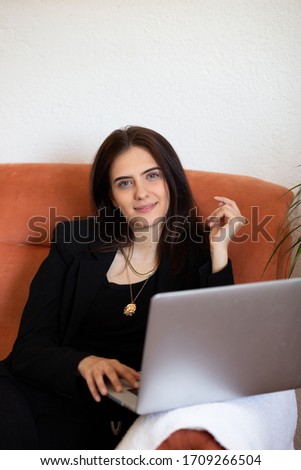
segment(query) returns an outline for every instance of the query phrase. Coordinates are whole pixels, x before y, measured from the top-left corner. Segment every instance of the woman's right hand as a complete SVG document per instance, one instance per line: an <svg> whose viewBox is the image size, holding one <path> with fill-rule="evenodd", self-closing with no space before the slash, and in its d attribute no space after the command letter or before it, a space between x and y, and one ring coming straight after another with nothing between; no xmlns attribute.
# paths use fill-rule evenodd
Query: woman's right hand
<svg viewBox="0 0 301 470"><path fill-rule="evenodd" d="M81 360L78 366L78 371L85 380L92 396L96 402L101 402L101 396L105 396L107 393L107 388L105 382L105 377L109 380L117 392L122 392L122 385L119 378L125 379L131 387L138 388L139 384L140 374L135 370L121 363L117 360L90 355Z"/></svg>

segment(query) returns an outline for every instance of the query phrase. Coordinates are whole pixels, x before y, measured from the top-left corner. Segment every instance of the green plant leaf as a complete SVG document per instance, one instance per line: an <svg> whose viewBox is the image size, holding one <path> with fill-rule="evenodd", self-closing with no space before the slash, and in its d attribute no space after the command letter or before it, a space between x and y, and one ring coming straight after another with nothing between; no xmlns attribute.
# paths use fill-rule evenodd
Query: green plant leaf
<svg viewBox="0 0 301 470"><path fill-rule="evenodd" d="M301 207L301 183L299 183L294 186L285 192L282 197L293 191L295 191L294 197L291 204L288 208L287 215L281 223L279 224L277 236L275 241L276 245L271 254L268 260L264 269L263 274L264 274L271 261L276 254L286 241L291 237L296 234L297 231L301 230L301 223L298 222L301 218L301 213L298 213ZM289 253L292 253L297 247L297 249L292 258L291 263L290 270L288 276L291 277L301 254L301 236L297 236L297 237L290 245L285 251L284 256Z"/></svg>

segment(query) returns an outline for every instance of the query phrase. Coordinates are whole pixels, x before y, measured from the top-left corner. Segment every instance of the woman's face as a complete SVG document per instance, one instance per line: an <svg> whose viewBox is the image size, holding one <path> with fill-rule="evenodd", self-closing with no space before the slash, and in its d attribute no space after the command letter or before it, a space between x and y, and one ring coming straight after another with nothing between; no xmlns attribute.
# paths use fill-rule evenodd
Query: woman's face
<svg viewBox="0 0 301 470"><path fill-rule="evenodd" d="M119 208L122 214L127 220L131 227L135 231L156 225L166 216L169 206L170 199L168 187L162 171L151 154L145 149L138 147L131 147L116 158L111 167L110 172L111 200L114 206Z"/></svg>

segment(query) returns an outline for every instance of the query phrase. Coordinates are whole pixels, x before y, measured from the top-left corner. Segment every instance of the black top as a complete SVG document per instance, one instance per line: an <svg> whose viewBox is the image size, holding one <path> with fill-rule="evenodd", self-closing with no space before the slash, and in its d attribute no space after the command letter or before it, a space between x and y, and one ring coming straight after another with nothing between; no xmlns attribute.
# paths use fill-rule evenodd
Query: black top
<svg viewBox="0 0 301 470"><path fill-rule="evenodd" d="M85 351L91 354L103 357L116 359L125 364L138 370L141 368L141 361L149 307L150 298L155 294L157 277L155 272L148 280L138 297L136 301L137 311L131 316L127 316L123 314L124 307L131 302L130 286L111 283L105 279L98 292L89 310L86 314L78 331L76 336L72 340L71 346L80 351ZM145 281L132 284L133 299L135 298Z"/></svg>

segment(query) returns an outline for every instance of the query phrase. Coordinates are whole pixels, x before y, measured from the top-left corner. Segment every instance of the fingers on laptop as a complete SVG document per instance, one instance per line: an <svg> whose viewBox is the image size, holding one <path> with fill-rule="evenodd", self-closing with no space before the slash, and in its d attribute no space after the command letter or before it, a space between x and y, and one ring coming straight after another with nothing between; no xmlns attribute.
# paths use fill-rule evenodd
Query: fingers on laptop
<svg viewBox="0 0 301 470"><path fill-rule="evenodd" d="M138 388L139 384L140 374L135 370L121 363L115 359L110 359L93 356L88 356L79 363L78 370L79 372L85 379L90 392L95 401L101 401L101 396L105 396L107 393L106 381L109 380L117 392L122 392L122 385L119 378L122 378L128 382L131 387Z"/></svg>

